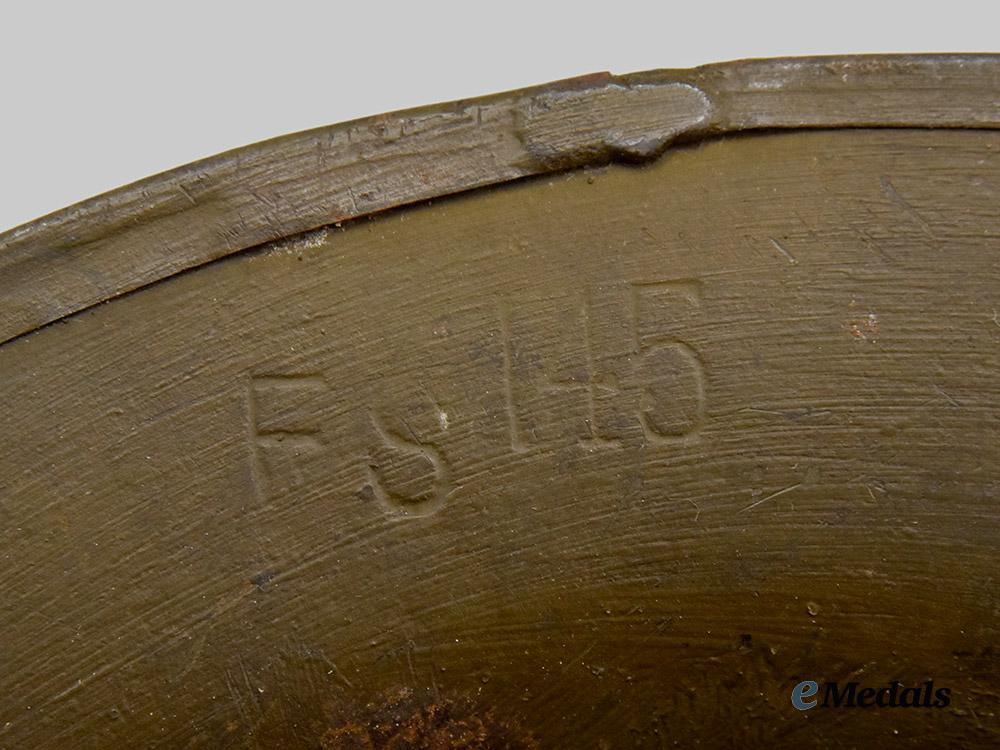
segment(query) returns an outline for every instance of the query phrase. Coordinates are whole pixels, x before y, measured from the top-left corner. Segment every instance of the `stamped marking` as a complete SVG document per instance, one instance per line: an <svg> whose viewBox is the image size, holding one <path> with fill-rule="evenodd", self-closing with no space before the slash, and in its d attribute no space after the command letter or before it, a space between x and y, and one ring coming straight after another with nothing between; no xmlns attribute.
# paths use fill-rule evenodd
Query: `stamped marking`
<svg viewBox="0 0 1000 750"><path fill-rule="evenodd" d="M647 374L647 385L643 395L640 419L647 442L669 444L696 438L704 420L705 408L705 385L704 368L695 350L681 341L669 344L659 344L643 352L642 368Z"/></svg>
<svg viewBox="0 0 1000 750"><path fill-rule="evenodd" d="M251 456L251 475L259 500L264 501L271 493L271 485L280 479L276 476L279 466L287 468L289 476L282 478L294 487L301 486L304 480L298 458L305 454L316 453L322 449L321 426L317 416L317 402L327 399L329 390L322 376L312 373L302 374L272 374L251 376L247 393L247 418Z"/></svg>
<svg viewBox="0 0 1000 750"><path fill-rule="evenodd" d="M523 452L537 445L572 439L587 450L620 448L627 444L675 444L696 439L706 412L706 371L698 351L684 339L700 314L701 282L692 278L605 285L565 295L562 299L523 300L516 309L505 304L499 308L503 345L503 387L512 451Z"/></svg>
<svg viewBox="0 0 1000 750"><path fill-rule="evenodd" d="M581 448L590 452L678 445L697 439L706 417L706 366L689 339L700 314L701 282L685 279L648 282L615 282L536 299L502 300L491 304L499 324L491 330L488 364L502 381L493 398L478 405L456 401L456 394L473 392L434 381L434 371L421 372L419 381L411 375L374 388L368 403L339 403L322 373L260 374L249 378L247 407L254 485L263 497L293 496L306 482L319 489L334 476L348 475L359 499L373 500L392 517L420 517L439 512L456 486L449 456L463 458L485 434L470 425L470 415L482 412L489 421L491 450L519 454L540 450ZM342 456L331 453L331 435L337 435ZM447 395L444 405L437 399L442 387Z"/></svg>
<svg viewBox="0 0 1000 750"><path fill-rule="evenodd" d="M410 431L407 438L392 430L373 411L370 415L372 425L380 443L370 451L367 468L369 484L376 498L386 511L394 515L415 516L426 516L439 511L451 489L450 471L440 450L434 446L420 440Z"/></svg>
<svg viewBox="0 0 1000 750"><path fill-rule="evenodd" d="M572 376L559 379L550 379L548 389L562 391L578 390L583 394L586 404L585 422L588 435L578 438L579 444L588 448L615 447L620 445L619 439L602 436L597 411L598 391L617 392L617 389L602 381L596 373L595 365L593 324L591 318L591 301L588 296L583 296L580 301L579 312L583 342L583 370Z"/></svg>
<svg viewBox="0 0 1000 750"><path fill-rule="evenodd" d="M631 322L636 352L641 351L651 344L659 342L674 342L682 340L681 331L701 305L702 283L695 278L646 282L634 282L630 283L631 297Z"/></svg>
<svg viewBox="0 0 1000 750"><path fill-rule="evenodd" d="M591 437L580 440L581 444L590 447L612 447L620 445L620 440L599 435L600 428L598 423L597 408L597 398L599 389L609 390L613 392L617 390L599 379L595 365L595 361L593 349L594 341L593 326L590 313L591 302L588 296L583 301L581 313L584 325L584 349L586 357L587 379L587 389L588 425Z"/></svg>
<svg viewBox="0 0 1000 750"><path fill-rule="evenodd" d="M694 348L679 338L677 327L701 305L701 283L696 280L671 280L649 283L632 283L632 322L635 350L639 358L637 377L644 385L640 409L640 421L647 442L663 444L685 442L697 437L705 415L706 384L705 369L700 357Z"/></svg>

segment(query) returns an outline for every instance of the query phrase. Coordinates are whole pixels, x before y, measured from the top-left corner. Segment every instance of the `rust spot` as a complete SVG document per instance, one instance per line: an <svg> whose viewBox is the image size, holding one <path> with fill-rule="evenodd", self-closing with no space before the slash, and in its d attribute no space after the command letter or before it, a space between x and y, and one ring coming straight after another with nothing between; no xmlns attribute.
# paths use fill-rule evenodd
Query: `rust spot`
<svg viewBox="0 0 1000 750"><path fill-rule="evenodd" d="M468 698L423 700L407 687L387 693L381 700L369 704L354 717L328 730L321 739L320 747L324 750L372 750L385 748L395 750L491 750L502 748L513 750L535 750L538 746L533 737L515 722L496 716L492 709L483 710Z"/></svg>
<svg viewBox="0 0 1000 750"><path fill-rule="evenodd" d="M877 315L872 311L866 315L856 318L848 320L845 325L849 333L854 337L862 340L871 341L877 341L879 334L879 323Z"/></svg>

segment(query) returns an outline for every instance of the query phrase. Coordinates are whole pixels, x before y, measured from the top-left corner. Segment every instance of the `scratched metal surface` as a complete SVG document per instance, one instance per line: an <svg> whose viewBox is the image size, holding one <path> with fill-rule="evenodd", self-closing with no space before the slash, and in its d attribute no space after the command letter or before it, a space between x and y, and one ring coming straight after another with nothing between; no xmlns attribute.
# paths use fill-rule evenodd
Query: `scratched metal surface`
<svg viewBox="0 0 1000 750"><path fill-rule="evenodd" d="M654 163L575 170L384 213L234 255L79 313L0 346L0 380L9 399L0 415L0 508L2 675L0 747L317 747L325 732L331 748L403 689L417 706L462 701L502 719L525 747L723 746L746 747L939 746L996 747L1000 730L997 677L1000 304L999 133L973 129L854 129L777 132L716 138L674 147ZM799 680L859 677L870 682L933 680L954 690L947 710L799 712L788 703Z"/></svg>
<svg viewBox="0 0 1000 750"><path fill-rule="evenodd" d="M993 129L1000 126L1000 57L993 55L886 55L738 61L685 70L662 70L618 76L602 73L513 92L387 114L281 137L196 162L94 198L0 234L0 344L102 302L217 259L294 234L427 199L573 167L653 158L675 142L760 129L894 127Z"/></svg>

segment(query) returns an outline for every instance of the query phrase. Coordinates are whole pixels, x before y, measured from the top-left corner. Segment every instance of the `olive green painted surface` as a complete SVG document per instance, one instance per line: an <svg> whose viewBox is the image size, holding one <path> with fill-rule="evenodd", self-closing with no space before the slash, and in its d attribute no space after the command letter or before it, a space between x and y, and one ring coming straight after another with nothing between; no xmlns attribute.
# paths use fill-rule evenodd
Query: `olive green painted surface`
<svg viewBox="0 0 1000 750"><path fill-rule="evenodd" d="M1000 729L997 668L1000 408L1000 134L991 131L845 130L742 136L674 149L649 166L580 170L392 212L224 259L65 319L1 347L0 553L5 572L0 588L0 748L317 747L324 732L402 687L435 701L466 697L519 725L543 747L705 747L996 746ZM794 710L789 692L802 679L935 684L953 690L945 709Z"/></svg>
<svg viewBox="0 0 1000 750"><path fill-rule="evenodd" d="M724 134L772 129L888 127L1000 129L1000 54L956 55L868 55L733 61L684 70L655 70L617 76L598 73L520 90L390 113L282 136L191 163L73 205L0 235L0 344L110 299L264 243L421 201L564 169L653 158L675 143Z"/></svg>

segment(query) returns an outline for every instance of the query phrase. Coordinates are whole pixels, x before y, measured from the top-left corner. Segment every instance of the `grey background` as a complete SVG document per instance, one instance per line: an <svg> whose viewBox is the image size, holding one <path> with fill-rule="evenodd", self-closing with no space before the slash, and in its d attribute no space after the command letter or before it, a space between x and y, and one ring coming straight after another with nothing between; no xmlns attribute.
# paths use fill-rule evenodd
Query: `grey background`
<svg viewBox="0 0 1000 750"><path fill-rule="evenodd" d="M836 0L785 2L583 2L383 2L191 2L147 3L133 2L4 3L0 9L0 187L0 230L10 228L77 201L192 160L277 135L396 109L494 92L597 71L625 72L664 67L684 67L739 58L839 53L996 51L1000 40L1000 2L951 0L937 3Z"/></svg>

